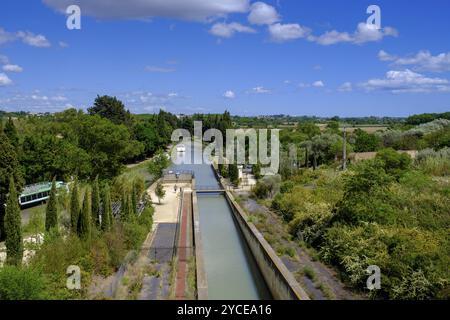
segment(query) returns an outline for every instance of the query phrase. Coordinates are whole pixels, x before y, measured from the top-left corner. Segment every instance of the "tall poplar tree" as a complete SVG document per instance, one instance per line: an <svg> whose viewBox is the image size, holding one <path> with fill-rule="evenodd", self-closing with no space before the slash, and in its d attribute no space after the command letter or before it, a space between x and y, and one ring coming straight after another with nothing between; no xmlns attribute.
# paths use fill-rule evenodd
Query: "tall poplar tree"
<svg viewBox="0 0 450 320"><path fill-rule="evenodd" d="M16 148L18 147L19 143L19 139L18 135L17 130L13 122L11 117L9 117L7 122L6 123L4 128L4 132L8 138L11 144Z"/></svg>
<svg viewBox="0 0 450 320"><path fill-rule="evenodd" d="M53 178L52 185L49 197L48 203L46 208L45 227L46 231L50 231L51 229L58 228L58 216L57 201L57 197L56 180L57 179Z"/></svg>
<svg viewBox="0 0 450 320"><path fill-rule="evenodd" d="M71 231L75 233L76 233L78 228L77 229L79 219L80 211L79 195L78 186L78 180L76 179L74 180L72 189L70 206L71 226Z"/></svg>
<svg viewBox="0 0 450 320"><path fill-rule="evenodd" d="M19 192L23 186L23 180L17 155L16 151L5 134L1 129L0 132L0 241L3 241L5 238L4 221L5 209L5 205L7 200L7 196L10 185L10 178L11 176L14 180L17 192Z"/></svg>
<svg viewBox="0 0 450 320"><path fill-rule="evenodd" d="M92 191L92 224L96 226L98 229L100 226L100 193L98 180L98 176L97 176L94 181Z"/></svg>
<svg viewBox="0 0 450 320"><path fill-rule="evenodd" d="M5 242L7 255L6 262L8 265L12 265L19 266L22 264L23 254L23 242L21 226L21 217L20 208L18 203L18 199L15 186L14 180L11 176L8 197L6 207L6 213L4 218L6 238Z"/></svg>
<svg viewBox="0 0 450 320"><path fill-rule="evenodd" d="M112 208L110 192L109 186L110 185L106 184L103 193L103 206L101 224L101 228L103 231L107 231L111 229L112 223Z"/></svg>
<svg viewBox="0 0 450 320"><path fill-rule="evenodd" d="M82 209L79 217L78 226L78 234L81 239L86 240L84 241L90 240L91 236L91 227L92 223L91 220L92 216L91 203L91 198L90 191L87 189L84 197Z"/></svg>

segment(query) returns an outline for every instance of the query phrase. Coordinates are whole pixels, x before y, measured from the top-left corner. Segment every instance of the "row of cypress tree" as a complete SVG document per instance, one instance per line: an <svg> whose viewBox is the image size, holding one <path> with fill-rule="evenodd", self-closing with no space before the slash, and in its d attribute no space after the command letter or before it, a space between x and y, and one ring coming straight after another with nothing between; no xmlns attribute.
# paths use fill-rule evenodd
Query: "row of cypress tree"
<svg viewBox="0 0 450 320"><path fill-rule="evenodd" d="M80 200L78 180L74 181L71 194L70 203L71 231L77 234L81 239L86 240L90 239L93 227L98 230L109 231L113 223L111 198L108 184L107 183L103 189L102 195L101 197L100 192L98 177L94 180L92 187L87 187L81 206L80 205Z"/></svg>
<svg viewBox="0 0 450 320"><path fill-rule="evenodd" d="M104 231L108 231L113 224L112 207L109 184L106 184L101 193L97 176L92 185L92 188L88 187L84 195L83 201L80 207L79 185L77 180L74 181L71 192L70 205L71 231L79 236L82 240L90 240L93 228ZM6 204L4 221L6 238L5 243L7 251L6 265L21 265L23 257L23 241L21 221L21 215L15 183L13 177L10 177L9 190ZM54 177L46 209L45 220L45 231L59 233L58 220L58 210L56 180ZM126 219L137 214L137 210L138 196L135 183L131 195L124 192L122 200L122 219Z"/></svg>

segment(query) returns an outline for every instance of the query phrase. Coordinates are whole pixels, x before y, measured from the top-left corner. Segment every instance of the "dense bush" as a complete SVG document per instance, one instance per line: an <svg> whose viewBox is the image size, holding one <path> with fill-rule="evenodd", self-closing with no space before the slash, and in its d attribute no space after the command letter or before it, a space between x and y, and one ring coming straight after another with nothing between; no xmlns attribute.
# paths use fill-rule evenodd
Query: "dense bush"
<svg viewBox="0 0 450 320"><path fill-rule="evenodd" d="M389 149L384 149L379 151L376 156L376 159L379 159L383 164L384 170L389 174L397 179L401 177L403 173L409 169L412 162L411 158L408 154L404 153L400 153L391 148L387 148Z"/></svg>
<svg viewBox="0 0 450 320"><path fill-rule="evenodd" d="M31 269L9 266L0 267L0 300L28 300L41 299L45 298L44 286L44 280L39 273Z"/></svg>
<svg viewBox="0 0 450 320"><path fill-rule="evenodd" d="M437 182L421 170L414 170L403 167L401 176L398 180L385 170L397 168L398 161L391 162L389 157L382 157L389 160L385 162L380 159L369 160L351 166L345 174L340 174L328 169L303 171L291 179L295 186L283 193L278 193L272 202L272 208L288 222L290 233L298 239L304 241L317 249L322 260L337 267L344 280L359 290L365 291L375 298L402 299L448 299L450 275L448 268L449 261L450 239L447 231L450 225L450 187L448 182ZM366 270L369 265L378 265L381 270L381 290L369 291L365 288L368 275Z"/></svg>

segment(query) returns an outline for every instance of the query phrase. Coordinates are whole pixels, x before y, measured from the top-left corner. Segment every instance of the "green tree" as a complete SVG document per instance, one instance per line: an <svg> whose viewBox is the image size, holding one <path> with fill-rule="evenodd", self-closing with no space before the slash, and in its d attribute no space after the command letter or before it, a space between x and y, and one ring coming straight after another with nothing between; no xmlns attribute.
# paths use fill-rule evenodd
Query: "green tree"
<svg viewBox="0 0 450 320"><path fill-rule="evenodd" d="M88 153L91 160L92 168L91 176L99 175L104 178L111 178L117 176L122 171L124 167L123 163L129 159L133 159L144 152L144 146L139 142L133 139L128 128L123 125L114 125L111 121L95 116L82 116L74 125L78 131L78 145Z"/></svg>
<svg viewBox="0 0 450 320"><path fill-rule="evenodd" d="M98 176L96 176L96 177L93 184L92 191L92 222L98 229L100 226L100 192L99 187Z"/></svg>
<svg viewBox="0 0 450 320"><path fill-rule="evenodd" d="M356 224L360 222L377 222L384 223L392 218L392 210L388 203L389 193L388 188L392 181L392 179L385 171L383 167L383 163L377 159L360 162L353 168L353 172L347 174L344 179L344 196L337 206L337 211L336 220L349 224Z"/></svg>
<svg viewBox="0 0 450 320"><path fill-rule="evenodd" d="M108 95L100 96L98 95L94 102L94 104L91 108L87 108L90 115L98 115L111 121L116 124L124 124L128 126L132 125L132 118L130 112L126 110L124 104L119 100L115 97L107 96Z"/></svg>
<svg viewBox="0 0 450 320"><path fill-rule="evenodd" d="M340 132L339 130L340 126L338 121L335 121L333 120L327 123L327 125L326 130L330 133L339 134Z"/></svg>
<svg viewBox="0 0 450 320"><path fill-rule="evenodd" d="M89 188L87 188L84 198L83 202L83 206L79 217L78 226L77 232L78 230L78 236L82 239L86 241L90 240L91 238L91 232L92 218L91 220L92 215L91 208L92 208L91 203L91 197Z"/></svg>
<svg viewBox="0 0 450 320"><path fill-rule="evenodd" d="M101 221L102 225L101 226L103 231L109 231L112 225L112 208L110 192L109 186L107 183L104 188L103 197L103 204L102 217Z"/></svg>
<svg viewBox="0 0 450 320"><path fill-rule="evenodd" d="M231 182L235 185L238 185L239 183L239 173L237 164L230 164L229 167L229 178Z"/></svg>
<svg viewBox="0 0 450 320"><path fill-rule="evenodd" d="M159 181L156 186L155 193L155 194L158 198L159 203L161 203L161 198L162 200L165 196L165 192L166 193L164 189L162 184Z"/></svg>
<svg viewBox="0 0 450 320"><path fill-rule="evenodd" d="M121 219L124 221L128 219L129 217L129 209L130 207L128 203L129 198L127 193L126 190L123 190L121 201Z"/></svg>
<svg viewBox="0 0 450 320"><path fill-rule="evenodd" d="M6 123L4 128L4 132L13 146L16 148L18 147L19 143L19 137L17 131L17 130L11 117L9 117Z"/></svg>
<svg viewBox="0 0 450 320"><path fill-rule="evenodd" d="M162 176L163 172L163 171L169 164L169 160L166 155L166 154L161 151L159 151L153 158L150 162L149 165L148 170L151 175L152 175L154 179L158 179Z"/></svg>
<svg viewBox="0 0 450 320"><path fill-rule="evenodd" d="M15 148L11 144L9 140L3 132L4 131L0 131L0 241L3 241L5 238L4 221L5 209L5 204L7 200L7 196L9 188L10 181L9 180L11 176L13 178L16 186L16 190L19 194L24 184L21 172L20 166Z"/></svg>
<svg viewBox="0 0 450 320"><path fill-rule="evenodd" d="M57 231L58 225L58 216L57 199L56 180L57 179L53 178L52 185L46 210L45 223L45 229L48 233L51 229L56 229Z"/></svg>
<svg viewBox="0 0 450 320"><path fill-rule="evenodd" d="M71 226L71 231L75 233L77 232L78 228L78 224L80 213L79 193L78 188L78 181L76 178L73 184L71 195L70 206Z"/></svg>
<svg viewBox="0 0 450 320"><path fill-rule="evenodd" d="M380 139L375 135L374 134L370 134L358 128L358 129L355 130L355 149L354 147L355 152L371 152L376 151L379 147L381 143Z"/></svg>
<svg viewBox="0 0 450 320"><path fill-rule="evenodd" d="M385 171L392 176L398 179L410 168L412 162L411 158L408 154L404 153L400 153L391 148L387 148L379 151L376 156L376 159L380 159L383 164Z"/></svg>
<svg viewBox="0 0 450 320"><path fill-rule="evenodd" d="M308 121L309 122L299 123L297 128L299 132L304 134L306 135L308 139L310 139L315 136L320 134L320 128L313 123Z"/></svg>
<svg viewBox="0 0 450 320"><path fill-rule="evenodd" d="M5 241L7 257L6 262L9 265L14 265L19 266L22 264L23 254L23 242L21 224L21 216L16 189L13 178L11 176L8 197L6 206L5 223L5 227L6 239Z"/></svg>

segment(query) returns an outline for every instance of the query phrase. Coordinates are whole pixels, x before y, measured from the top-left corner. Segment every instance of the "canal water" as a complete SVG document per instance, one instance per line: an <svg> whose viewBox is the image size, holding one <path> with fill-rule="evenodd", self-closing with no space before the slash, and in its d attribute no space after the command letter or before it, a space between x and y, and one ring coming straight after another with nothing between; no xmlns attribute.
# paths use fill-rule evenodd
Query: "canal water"
<svg viewBox="0 0 450 320"><path fill-rule="evenodd" d="M205 194L197 193L200 221L200 228L204 251L204 259L208 285L208 299L226 299L249 300L270 299L271 295L236 221L224 194ZM219 184L209 163L201 164L187 164L186 161L190 158L192 163L194 156L194 146L186 146L186 152L177 154L179 159L184 158L184 164L173 165L172 170L191 170L195 172L196 186L212 187L218 187ZM195 143L196 150L200 151L201 145ZM197 152L195 158L200 159L201 153Z"/></svg>

